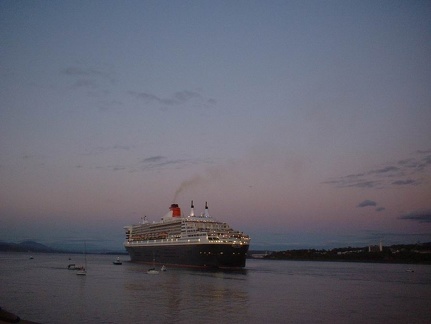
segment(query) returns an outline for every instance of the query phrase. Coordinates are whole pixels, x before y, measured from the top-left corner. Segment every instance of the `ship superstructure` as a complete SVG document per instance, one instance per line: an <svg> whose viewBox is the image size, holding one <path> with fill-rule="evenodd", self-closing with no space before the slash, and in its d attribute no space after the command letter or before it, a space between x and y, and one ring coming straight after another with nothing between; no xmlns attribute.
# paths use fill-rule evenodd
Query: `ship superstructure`
<svg viewBox="0 0 431 324"><path fill-rule="evenodd" d="M140 224L125 227L126 235L125 247L130 256L132 261L152 262L169 265L199 267L240 268L244 267L250 240L249 236L241 232L232 229L227 223L218 221L210 216L208 210L208 206L206 202L204 212L199 216L195 216L193 202L192 200L190 216L182 216L180 207L176 204L172 204L168 213L158 222L148 222L145 217Z"/></svg>

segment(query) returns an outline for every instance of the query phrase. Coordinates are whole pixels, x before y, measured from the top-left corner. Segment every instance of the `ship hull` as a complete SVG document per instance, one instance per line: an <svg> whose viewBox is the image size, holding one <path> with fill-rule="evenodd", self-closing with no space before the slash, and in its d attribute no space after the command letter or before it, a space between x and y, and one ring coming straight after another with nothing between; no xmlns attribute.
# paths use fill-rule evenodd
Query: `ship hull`
<svg viewBox="0 0 431 324"><path fill-rule="evenodd" d="M249 246L244 244L240 246L227 244L186 244L188 245L154 246L125 246L126 249L130 256L132 262L141 262L150 263L154 262L158 264L187 267L208 268L241 268L245 267L247 253Z"/></svg>

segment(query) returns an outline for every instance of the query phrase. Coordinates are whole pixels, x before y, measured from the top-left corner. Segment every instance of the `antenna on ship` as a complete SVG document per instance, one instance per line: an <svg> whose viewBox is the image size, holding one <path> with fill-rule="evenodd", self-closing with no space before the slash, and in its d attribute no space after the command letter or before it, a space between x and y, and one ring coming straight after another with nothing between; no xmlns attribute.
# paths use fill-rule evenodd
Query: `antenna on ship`
<svg viewBox="0 0 431 324"><path fill-rule="evenodd" d="M193 217L195 216L194 211L193 199L191 202L191 211L190 216Z"/></svg>
<svg viewBox="0 0 431 324"><path fill-rule="evenodd" d="M205 207L204 216L206 217L210 217L208 209L208 205L206 201L205 203Z"/></svg>

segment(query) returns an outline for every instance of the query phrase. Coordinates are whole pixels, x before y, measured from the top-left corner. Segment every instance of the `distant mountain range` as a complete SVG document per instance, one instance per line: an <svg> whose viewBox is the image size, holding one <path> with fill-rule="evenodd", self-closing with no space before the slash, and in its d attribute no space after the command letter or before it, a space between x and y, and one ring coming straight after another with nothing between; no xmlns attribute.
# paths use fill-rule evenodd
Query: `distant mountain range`
<svg viewBox="0 0 431 324"><path fill-rule="evenodd" d="M19 243L12 243L8 242L0 241L0 252L21 252L44 253L83 253L83 251L78 249L74 250L75 249L70 249L52 248L43 244L31 240L27 240ZM90 253L111 254L128 254L123 250L106 250L108 249L93 250L87 249L87 253L92 254Z"/></svg>
<svg viewBox="0 0 431 324"><path fill-rule="evenodd" d="M20 243L11 243L0 241L0 251L15 252L42 252L47 253L62 252L54 249L42 244L32 241L28 240Z"/></svg>

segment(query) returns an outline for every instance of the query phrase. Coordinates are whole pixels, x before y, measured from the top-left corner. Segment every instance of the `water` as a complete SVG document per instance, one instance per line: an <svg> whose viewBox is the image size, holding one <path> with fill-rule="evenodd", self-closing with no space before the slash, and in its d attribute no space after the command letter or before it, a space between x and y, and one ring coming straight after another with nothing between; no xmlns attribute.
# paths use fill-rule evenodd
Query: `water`
<svg viewBox="0 0 431 324"><path fill-rule="evenodd" d="M72 255L72 261L68 260L69 255L59 254L34 254L34 259L29 259L29 255L20 253L0 253L0 306L26 319L42 323L145 323L149 322L166 323L363 323L431 323L431 266L415 265L352 263L249 260L245 271L233 272L216 271L212 272L170 268L158 275L149 275L145 272L149 266L128 262L128 256L122 256L123 265L118 266L111 264L117 256L87 255L88 269L87 276L77 276L74 271L66 269L69 263L83 264L84 258L80 255ZM406 272L409 267L415 272Z"/></svg>

